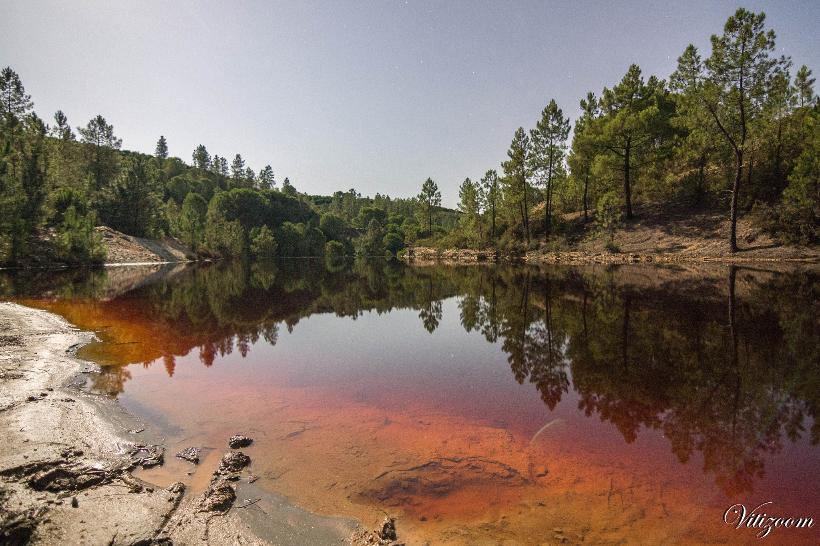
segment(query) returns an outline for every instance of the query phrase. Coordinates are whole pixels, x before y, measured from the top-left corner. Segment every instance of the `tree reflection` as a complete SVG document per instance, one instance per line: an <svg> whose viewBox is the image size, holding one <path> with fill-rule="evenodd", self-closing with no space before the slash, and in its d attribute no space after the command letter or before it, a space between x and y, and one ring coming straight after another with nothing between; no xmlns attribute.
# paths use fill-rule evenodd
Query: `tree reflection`
<svg viewBox="0 0 820 546"><path fill-rule="evenodd" d="M735 267L696 272L666 268L624 267L611 269L474 266L410 268L396 262L372 261L337 264L330 268L319 262L296 260L280 263L230 262L153 274L149 282L112 280L107 271L61 272L58 276L0 277L0 286L8 293L94 301L101 316L124 316L140 327L141 345L129 346L121 362L162 363L170 376L175 372L176 358L194 351L205 366L213 366L220 357L236 352L245 357L261 339L274 346L283 325L291 332L305 316L329 312L354 319L367 311L385 313L398 308L416 310L422 328L432 334L444 320L442 300L458 296L459 320L464 329L502 347L515 381L534 385L547 407L554 409L571 387L577 394L581 411L611 423L627 442L634 442L643 427L662 431L679 461L686 462L699 452L705 468L728 494L749 493L764 470L765 455L781 450L785 437L793 441L807 434L814 445L820 440L820 428L816 420L820 387L820 348L817 317L820 313L820 283L814 271L775 273ZM96 379L97 389L116 395L130 376L125 366L110 366Z"/></svg>

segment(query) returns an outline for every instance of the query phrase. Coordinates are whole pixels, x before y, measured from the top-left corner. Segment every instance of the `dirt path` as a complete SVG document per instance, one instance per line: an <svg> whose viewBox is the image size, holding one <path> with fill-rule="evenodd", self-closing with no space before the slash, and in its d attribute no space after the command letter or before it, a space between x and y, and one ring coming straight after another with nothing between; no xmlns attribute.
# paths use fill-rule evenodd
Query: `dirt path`
<svg viewBox="0 0 820 546"><path fill-rule="evenodd" d="M114 399L88 392L84 387L99 368L72 356L77 347L93 339L91 333L79 331L54 314L0 301L0 449L0 544L339 544L347 541L356 527L353 521L317 516L292 505L285 500L266 493L244 480L247 470L221 465L204 494L189 499L181 482L162 489L134 477L131 470L161 463L165 454L160 440L134 417L126 413Z"/></svg>

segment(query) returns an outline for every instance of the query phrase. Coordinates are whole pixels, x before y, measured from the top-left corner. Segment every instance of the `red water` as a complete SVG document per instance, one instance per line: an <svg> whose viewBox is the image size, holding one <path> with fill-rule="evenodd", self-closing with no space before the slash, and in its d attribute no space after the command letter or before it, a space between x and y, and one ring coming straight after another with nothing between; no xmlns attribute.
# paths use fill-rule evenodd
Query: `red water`
<svg viewBox="0 0 820 546"><path fill-rule="evenodd" d="M463 296L444 297L436 330L427 332L416 309L360 312L355 319L313 309L289 328L281 321L274 340L160 315L144 294L109 299L26 299L25 303L58 312L82 328L100 331L106 342L87 347L82 355L109 364L137 363L109 368L97 388L117 394L126 407L166 432L170 454L190 445L211 448L198 468L171 457L164 467L144 472L143 478L163 484L182 479L197 491L205 486L231 434L246 433L256 441L247 451L260 484L310 510L324 514L351 516L371 525L386 513L397 516L401 538L409 543L453 544L636 543L645 544L754 543L757 529L737 529L723 522L724 511L737 502L751 508L771 500L770 513L786 516L819 516L817 495L818 447L810 441L813 420L803 422L804 433L792 441L780 433L781 421L752 426L769 402L752 398L762 393L746 389L737 421L708 414L707 409L672 400L676 391L632 391L610 378L595 392L585 386L601 379L566 358L567 338L554 340L564 357L563 374L551 376L544 398L526 376L520 385L510 369L510 351L503 338L494 342L462 325ZM765 543L818 544L816 529L774 529ZM630 365L648 365L664 356L649 342ZM554 301L577 306L577 295L564 293ZM636 304L628 315L634 326L645 309ZM598 358L617 366L619 351ZM701 405L710 395L694 392L691 399ZM746 346L747 365L759 356ZM540 317L550 305L531 311ZM666 335L687 335L667 328Z"/></svg>

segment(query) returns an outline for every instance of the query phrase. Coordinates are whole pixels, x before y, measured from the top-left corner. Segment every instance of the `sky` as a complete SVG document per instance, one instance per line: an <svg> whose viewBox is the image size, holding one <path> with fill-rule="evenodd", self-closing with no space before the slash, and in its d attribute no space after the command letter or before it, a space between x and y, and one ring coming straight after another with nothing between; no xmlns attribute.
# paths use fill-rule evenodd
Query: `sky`
<svg viewBox="0 0 820 546"><path fill-rule="evenodd" d="M318 195L353 188L365 195L413 196L428 176L439 184L445 205L456 205L459 185L467 177L478 180L488 168L499 169L516 127L532 128L552 97L574 121L579 112L578 102L586 93L615 85L632 62L640 65L645 73L668 77L686 45L693 42L708 57L710 34L720 33L725 20L741 4L721 1L583 1L552 2L474 1L273 1L199 2L184 0L161 2L0 0L0 66L10 66L20 75L40 117L49 119L61 108L75 127L102 113L123 141L123 148L152 154L159 135L167 137L171 154L189 162L195 145L204 144L210 153L231 158L238 152L255 171L270 163L280 184L286 175L298 190ZM820 74L820 1L746 1L744 8L766 12L768 26L776 31L778 52Z"/></svg>

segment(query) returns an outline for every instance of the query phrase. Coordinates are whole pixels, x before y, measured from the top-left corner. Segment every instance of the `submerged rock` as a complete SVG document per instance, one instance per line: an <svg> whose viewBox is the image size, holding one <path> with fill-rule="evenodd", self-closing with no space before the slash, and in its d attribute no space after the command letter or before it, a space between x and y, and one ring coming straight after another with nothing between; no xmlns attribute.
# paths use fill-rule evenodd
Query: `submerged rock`
<svg viewBox="0 0 820 546"><path fill-rule="evenodd" d="M244 435L235 435L230 438L228 443L230 448L235 449L240 448L247 447L251 445L254 440Z"/></svg>
<svg viewBox="0 0 820 546"><path fill-rule="evenodd" d="M227 452L222 459L219 468L219 473L238 472L250 464L251 460L248 456L241 452Z"/></svg>
<svg viewBox="0 0 820 546"><path fill-rule="evenodd" d="M164 448L157 445L148 445L136 444L128 451L132 466L142 466L142 468L148 468L163 464L164 458Z"/></svg>
<svg viewBox="0 0 820 546"><path fill-rule="evenodd" d="M198 464L200 459L200 448L194 447L188 447L176 454L176 457L185 460L194 464Z"/></svg>

